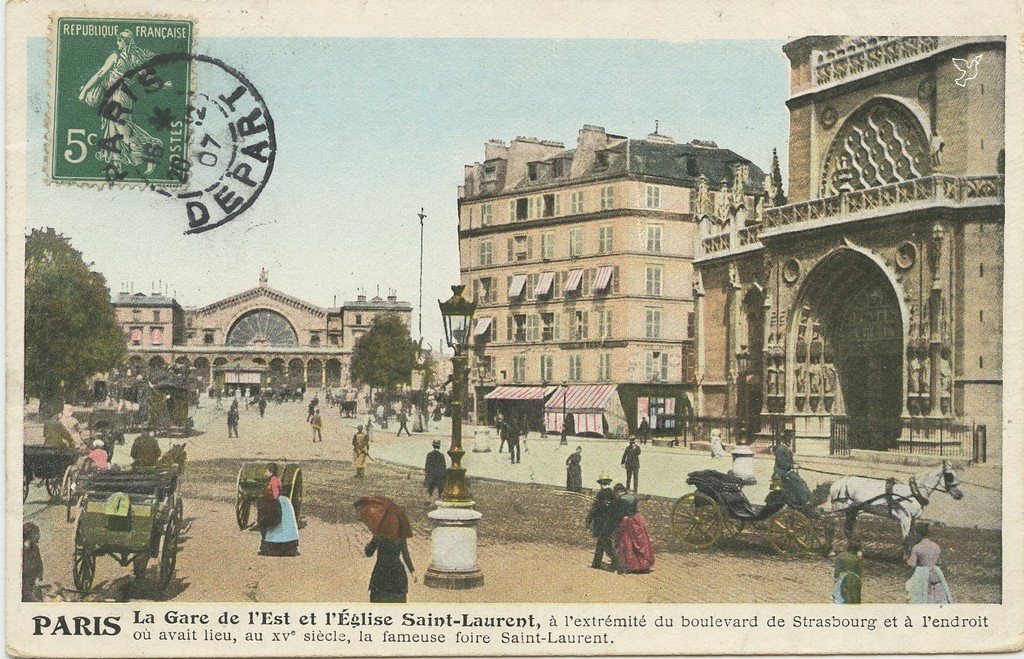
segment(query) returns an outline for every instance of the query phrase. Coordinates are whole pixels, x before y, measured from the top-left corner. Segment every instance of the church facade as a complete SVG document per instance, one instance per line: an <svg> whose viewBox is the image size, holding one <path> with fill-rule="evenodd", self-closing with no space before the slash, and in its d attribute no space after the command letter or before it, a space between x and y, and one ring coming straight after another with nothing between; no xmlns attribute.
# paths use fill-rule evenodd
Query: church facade
<svg viewBox="0 0 1024 659"><path fill-rule="evenodd" d="M739 418L753 434L777 437L781 428L793 433L803 453L845 453L852 449L907 450L939 455L973 440L976 459L979 439L989 460L998 460L1001 452L1004 180L1004 42L1001 38L814 36L786 44L791 76L788 200L770 188L766 197L781 201L746 218L717 212L714 190L700 205L701 231L693 285L697 332L696 413Z"/></svg>
<svg viewBox="0 0 1024 659"><path fill-rule="evenodd" d="M201 307L183 307L174 299L158 294L121 292L114 300L115 314L124 331L128 344L129 362L141 362L154 367L176 364L191 366L204 387L223 388L225 369L236 363L265 369L265 382L273 382L278 386L318 388L351 386L349 368L353 346L378 314L397 314L408 326L413 308L393 294L386 298L361 296L339 307L323 307L272 288L264 270L256 287Z"/></svg>

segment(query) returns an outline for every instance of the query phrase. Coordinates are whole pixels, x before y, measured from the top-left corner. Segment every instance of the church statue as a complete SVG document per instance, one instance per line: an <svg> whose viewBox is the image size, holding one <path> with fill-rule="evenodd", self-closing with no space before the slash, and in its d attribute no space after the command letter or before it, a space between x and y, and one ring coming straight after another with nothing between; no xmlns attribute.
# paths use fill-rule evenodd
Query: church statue
<svg viewBox="0 0 1024 659"><path fill-rule="evenodd" d="M921 363L915 351L914 350L909 362L909 371L908 390L911 395L915 395L920 392L921 372L922 368Z"/></svg>

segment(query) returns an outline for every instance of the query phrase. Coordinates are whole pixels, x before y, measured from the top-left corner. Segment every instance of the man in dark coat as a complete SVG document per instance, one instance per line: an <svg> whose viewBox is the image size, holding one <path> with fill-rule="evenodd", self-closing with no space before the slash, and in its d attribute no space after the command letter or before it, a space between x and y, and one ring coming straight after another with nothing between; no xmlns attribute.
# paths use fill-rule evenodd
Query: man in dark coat
<svg viewBox="0 0 1024 659"><path fill-rule="evenodd" d="M436 440L432 442L433 449L426 455L425 470L425 485L429 495L433 495L435 488L439 497L442 493L446 482L447 463L444 455L440 450L441 441Z"/></svg>
<svg viewBox="0 0 1024 659"><path fill-rule="evenodd" d="M649 422L647 418L643 418L641 422L637 429L637 433L640 439L641 443L647 444L649 440L651 431Z"/></svg>
<svg viewBox="0 0 1024 659"><path fill-rule="evenodd" d="M775 460L773 475L773 485L777 482L792 502L798 505L807 505L811 498L811 493L806 483L799 474L797 470L799 468L795 461L793 452L790 446L791 438L786 434L773 451Z"/></svg>
<svg viewBox="0 0 1024 659"><path fill-rule="evenodd" d="M228 433L228 437L238 437L239 413L239 407L236 399L232 404L227 415Z"/></svg>
<svg viewBox="0 0 1024 659"><path fill-rule="evenodd" d="M520 437L523 430L522 418L515 417L508 422L508 444L511 462L513 464L518 464L521 460Z"/></svg>
<svg viewBox="0 0 1024 659"><path fill-rule="evenodd" d="M627 490L632 483L632 491L636 494L638 487L638 475L640 464L639 457L642 449L637 445L635 438L630 438L629 444L624 451L621 461L626 470L626 484Z"/></svg>
<svg viewBox="0 0 1024 659"><path fill-rule="evenodd" d="M495 418L495 427L498 433L500 439L498 453L502 453L505 445L508 439L508 426L501 412L498 412Z"/></svg>
<svg viewBox="0 0 1024 659"><path fill-rule="evenodd" d="M261 418L264 417L267 405L267 401L264 395L261 394L259 398L258 404L258 408Z"/></svg>
<svg viewBox="0 0 1024 659"><path fill-rule="evenodd" d="M408 416L406 411L404 407L398 412L398 420L400 425L396 436L400 436L403 430L406 432L407 436L411 436L411 433L408 428Z"/></svg>
<svg viewBox="0 0 1024 659"><path fill-rule="evenodd" d="M318 406L319 402L317 396L313 396L315 397L310 401L308 406L307 423L311 422L315 410Z"/></svg>
<svg viewBox="0 0 1024 659"><path fill-rule="evenodd" d="M133 469L150 469L155 468L162 452L158 442L153 436L146 432L144 432L135 439L132 446L130 454L133 461Z"/></svg>
<svg viewBox="0 0 1024 659"><path fill-rule="evenodd" d="M586 522L596 540L596 547L591 567L595 569L602 569L604 554L608 554L612 562L612 568L621 573L621 569L613 544L613 538L620 520L619 509L614 492L610 487L611 478L604 472L597 480L601 487L597 494L588 514Z"/></svg>

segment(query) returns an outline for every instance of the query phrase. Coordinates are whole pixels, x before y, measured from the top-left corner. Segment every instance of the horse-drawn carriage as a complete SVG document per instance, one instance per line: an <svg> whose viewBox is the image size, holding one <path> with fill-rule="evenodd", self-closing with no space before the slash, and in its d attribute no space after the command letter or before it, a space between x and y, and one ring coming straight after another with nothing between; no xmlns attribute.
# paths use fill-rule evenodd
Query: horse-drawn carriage
<svg viewBox="0 0 1024 659"><path fill-rule="evenodd" d="M752 504L743 491L744 481L732 475L712 470L690 472L686 482L696 488L695 492L683 496L674 504L671 515L673 532L688 546L698 549L712 547L725 536L734 537L751 524L767 521L770 542L780 554L792 556L830 549L832 537L832 523L817 507L824 501L820 495L809 503L799 502L784 488L772 488L763 504Z"/></svg>
<svg viewBox="0 0 1024 659"><path fill-rule="evenodd" d="M43 482L50 499L57 497L61 492L61 486L67 469L77 461L82 454L77 448L63 446L36 445L26 445L23 449L23 501L27 499L32 481L37 480Z"/></svg>
<svg viewBox="0 0 1024 659"><path fill-rule="evenodd" d="M121 567L133 566L134 577L143 578L150 559L157 559L159 568L159 589L162 594L174 576L181 525L183 505L177 491L178 469L163 471L102 471L93 474L82 497L74 536L73 577L76 588L85 594L92 589L97 557L104 556L112 557Z"/></svg>
<svg viewBox="0 0 1024 659"><path fill-rule="evenodd" d="M267 485L268 477L266 476L267 462L247 462L242 465L239 471L237 479L236 504L236 521L240 529L244 530L249 527L251 506L261 497ZM302 470L300 465L293 463L284 463L280 478L281 482L281 495L288 497L292 504L297 519L299 515L302 501L303 483Z"/></svg>
<svg viewBox="0 0 1024 659"><path fill-rule="evenodd" d="M187 436L191 434L194 428L191 412L193 396L187 387L170 381L166 381L155 385L151 388L148 409L148 428L158 436Z"/></svg>
<svg viewBox="0 0 1024 659"><path fill-rule="evenodd" d="M101 439L111 448L114 444L123 444L125 440L125 433L129 428L131 416L129 412L111 408L95 407L86 416L88 440Z"/></svg>

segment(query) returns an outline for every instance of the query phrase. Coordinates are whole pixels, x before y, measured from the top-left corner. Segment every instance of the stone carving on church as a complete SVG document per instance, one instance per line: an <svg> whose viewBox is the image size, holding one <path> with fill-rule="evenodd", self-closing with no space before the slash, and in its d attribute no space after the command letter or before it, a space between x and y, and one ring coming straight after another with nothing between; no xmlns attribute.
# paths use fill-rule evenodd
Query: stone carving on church
<svg viewBox="0 0 1024 659"><path fill-rule="evenodd" d="M943 415L952 415L952 409L951 405L953 380L952 375L951 352L948 346L943 346L940 353L940 363L939 374L940 382L941 410Z"/></svg>
<svg viewBox="0 0 1024 659"><path fill-rule="evenodd" d="M714 213L714 209L712 201L712 194L706 176L701 175L698 180L696 207L698 217L712 216Z"/></svg>
<svg viewBox="0 0 1024 659"><path fill-rule="evenodd" d="M928 138L917 120L906 108L889 99L879 99L858 110L839 130L823 163L821 189L821 197L836 196L842 189L863 190L918 178L931 173L932 155Z"/></svg>
<svg viewBox="0 0 1024 659"><path fill-rule="evenodd" d="M692 280L692 292L694 298L705 295L705 290L702 278L702 271L695 269Z"/></svg>

